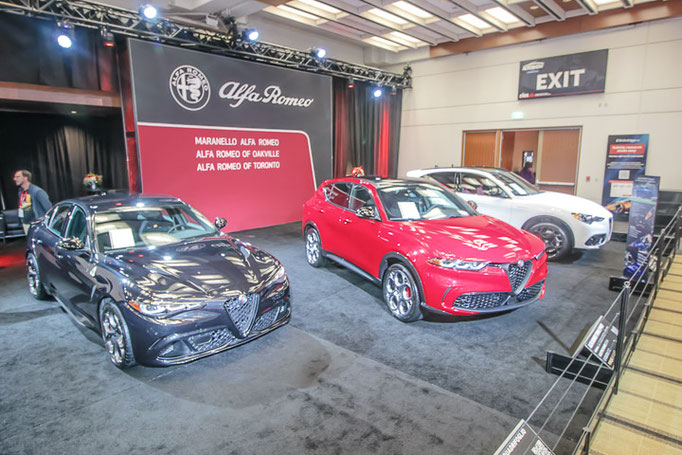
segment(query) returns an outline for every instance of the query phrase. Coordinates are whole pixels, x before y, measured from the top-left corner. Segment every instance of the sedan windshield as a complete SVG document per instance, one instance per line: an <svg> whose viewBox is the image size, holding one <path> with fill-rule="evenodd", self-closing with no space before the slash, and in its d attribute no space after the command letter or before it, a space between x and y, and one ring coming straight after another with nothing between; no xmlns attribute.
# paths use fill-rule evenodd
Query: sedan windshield
<svg viewBox="0 0 682 455"><path fill-rule="evenodd" d="M125 248L156 247L176 243L190 238L214 235L219 233L206 217L188 205L182 204L174 204L151 206L142 205L139 202L137 206L122 207L102 212L98 212L95 216L95 234L99 249L103 252Z"/></svg>
<svg viewBox="0 0 682 455"><path fill-rule="evenodd" d="M414 183L392 185L378 188L378 193L389 220L395 221L408 220L433 220L471 216L478 214L470 206L455 194L445 189L435 185Z"/></svg>
<svg viewBox="0 0 682 455"><path fill-rule="evenodd" d="M523 196L540 193L541 192L536 186L531 184L523 178L516 174L505 170L494 170L490 173L508 187L514 195Z"/></svg>

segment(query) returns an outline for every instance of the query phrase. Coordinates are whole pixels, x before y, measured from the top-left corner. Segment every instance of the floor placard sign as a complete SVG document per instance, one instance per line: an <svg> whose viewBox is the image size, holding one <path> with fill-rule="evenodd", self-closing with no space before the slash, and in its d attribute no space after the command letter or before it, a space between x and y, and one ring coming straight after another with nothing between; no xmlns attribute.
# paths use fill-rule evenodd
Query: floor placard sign
<svg viewBox="0 0 682 455"><path fill-rule="evenodd" d="M512 432L493 455L554 455L554 453L525 420L521 420Z"/></svg>
<svg viewBox="0 0 682 455"><path fill-rule="evenodd" d="M614 368L616 346L618 335L618 329L611 323L606 322L602 315L600 316L588 334L584 347L589 351L605 365L612 369Z"/></svg>
<svg viewBox="0 0 682 455"><path fill-rule="evenodd" d="M627 238L624 270L623 275L627 278L641 278L645 281L650 264L643 265L649 254L653 241L657 204L659 191L660 177L654 176L640 176L635 180L633 188L632 205L631 205Z"/></svg>
<svg viewBox="0 0 682 455"><path fill-rule="evenodd" d="M618 220L627 220L630 209L634 180L645 173L649 134L632 134L630 135L609 135L608 140L607 153L602 200L602 205L614 214L614 218Z"/></svg>

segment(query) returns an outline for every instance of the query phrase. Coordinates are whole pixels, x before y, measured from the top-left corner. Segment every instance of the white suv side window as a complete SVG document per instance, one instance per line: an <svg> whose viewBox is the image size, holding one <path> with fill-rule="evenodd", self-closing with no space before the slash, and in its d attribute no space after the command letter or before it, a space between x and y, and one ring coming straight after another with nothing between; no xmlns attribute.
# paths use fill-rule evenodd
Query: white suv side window
<svg viewBox="0 0 682 455"><path fill-rule="evenodd" d="M460 187L459 191L466 194L473 194L505 198L503 197L508 197L502 188L489 178L483 175L465 172L460 172Z"/></svg>

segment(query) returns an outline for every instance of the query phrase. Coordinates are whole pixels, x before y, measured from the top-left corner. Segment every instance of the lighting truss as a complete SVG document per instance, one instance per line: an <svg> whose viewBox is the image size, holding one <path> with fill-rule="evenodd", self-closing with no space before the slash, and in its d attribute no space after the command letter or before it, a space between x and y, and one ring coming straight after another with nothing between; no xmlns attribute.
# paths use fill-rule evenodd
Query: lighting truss
<svg viewBox="0 0 682 455"><path fill-rule="evenodd" d="M97 29L104 27L111 32L116 34L214 53L301 70L364 81L385 86L393 86L403 89L411 88L411 73L407 71L401 75L366 66L349 63L329 58L317 60L309 52L262 42L250 42L242 38L233 24L226 31L159 17L153 20L145 19L136 11L80 0L0 0L0 11L55 21L67 21L76 26Z"/></svg>

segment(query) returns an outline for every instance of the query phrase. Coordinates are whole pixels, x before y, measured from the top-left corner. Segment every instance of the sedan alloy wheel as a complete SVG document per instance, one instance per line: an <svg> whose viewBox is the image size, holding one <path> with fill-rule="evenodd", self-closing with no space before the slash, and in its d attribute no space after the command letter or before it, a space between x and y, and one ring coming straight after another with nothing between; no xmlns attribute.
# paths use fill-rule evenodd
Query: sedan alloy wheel
<svg viewBox="0 0 682 455"><path fill-rule="evenodd" d="M119 368L127 368L135 364L130 337L127 325L120 311L112 301L103 302L100 312L101 333L106 348L112 362Z"/></svg>

